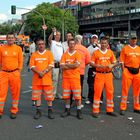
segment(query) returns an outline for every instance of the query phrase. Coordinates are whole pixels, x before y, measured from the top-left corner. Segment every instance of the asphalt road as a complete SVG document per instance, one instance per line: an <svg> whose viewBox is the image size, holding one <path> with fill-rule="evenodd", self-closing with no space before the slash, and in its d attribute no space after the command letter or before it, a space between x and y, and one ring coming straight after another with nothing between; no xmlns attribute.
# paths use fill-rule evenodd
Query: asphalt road
<svg viewBox="0 0 140 140"><path fill-rule="evenodd" d="M130 93L127 112L125 116L119 116L119 106L121 91L121 80L114 80L115 92L115 110L118 115L117 117L111 117L106 115L105 110L105 94L104 97L104 102L101 108L102 108L100 117L96 119L91 116L91 105L86 105L83 109L83 115L84 119L79 121L76 117L76 109L74 108L71 109L71 116L64 119L59 116L64 111L64 105L63 101L59 99L54 101L54 109L55 119L50 121L47 117L47 107L45 101L43 101L42 110L43 108L43 117L38 120L34 120L33 117L35 109L32 105L31 98L31 72L27 72L27 68L24 68L22 75L22 82L20 106L20 110L17 119L13 120L9 119L9 111L11 103L11 98L9 93L5 106L4 114L0 122L0 140L58 140L138 140L140 136L140 115L133 113L132 103L132 90L130 90ZM84 90L84 95L87 96L87 86L85 83ZM35 127L42 124L42 128L36 129Z"/></svg>

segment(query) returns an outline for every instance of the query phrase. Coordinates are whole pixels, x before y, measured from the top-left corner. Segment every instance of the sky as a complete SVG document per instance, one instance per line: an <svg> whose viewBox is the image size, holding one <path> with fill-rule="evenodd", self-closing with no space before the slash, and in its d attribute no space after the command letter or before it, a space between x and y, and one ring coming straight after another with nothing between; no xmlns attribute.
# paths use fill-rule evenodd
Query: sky
<svg viewBox="0 0 140 140"><path fill-rule="evenodd" d="M25 10L21 10L17 9L16 15L11 15L11 5L16 5L18 7L27 8L31 9L36 7L36 5L41 4L43 2L51 2L49 3L55 2L60 0L0 0L1 1L0 4L0 23L1 23L8 20L8 19L17 18L21 18L21 14L28 12L30 11Z"/></svg>
<svg viewBox="0 0 140 140"><path fill-rule="evenodd" d="M11 15L11 5L16 5L18 7L32 9L36 7L37 5L42 3L43 2L48 2L52 3L60 0L0 0L1 1L0 4L0 23L4 22L5 21L17 18L21 18L21 14L28 12L30 11L18 9L17 8L16 15ZM104 1L102 0L91 0L94 1Z"/></svg>

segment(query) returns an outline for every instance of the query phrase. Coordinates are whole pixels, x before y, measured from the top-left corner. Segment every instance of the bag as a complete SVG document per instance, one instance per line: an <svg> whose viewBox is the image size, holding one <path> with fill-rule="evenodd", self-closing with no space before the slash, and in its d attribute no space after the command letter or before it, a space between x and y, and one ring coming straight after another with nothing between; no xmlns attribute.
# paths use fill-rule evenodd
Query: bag
<svg viewBox="0 0 140 140"><path fill-rule="evenodd" d="M139 72L139 68L126 67L127 66L125 66L128 70L131 74L138 74Z"/></svg>
<svg viewBox="0 0 140 140"><path fill-rule="evenodd" d="M54 64L55 68L60 68L60 63L59 62L55 62Z"/></svg>

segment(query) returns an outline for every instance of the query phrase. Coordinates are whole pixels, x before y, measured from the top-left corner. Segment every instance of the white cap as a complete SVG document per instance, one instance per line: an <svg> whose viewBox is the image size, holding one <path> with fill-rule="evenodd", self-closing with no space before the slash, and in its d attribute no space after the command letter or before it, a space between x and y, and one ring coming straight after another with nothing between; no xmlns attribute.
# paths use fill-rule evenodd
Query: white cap
<svg viewBox="0 0 140 140"><path fill-rule="evenodd" d="M80 35L76 35L75 38L75 40L79 42L80 41L82 41L83 37Z"/></svg>
<svg viewBox="0 0 140 140"><path fill-rule="evenodd" d="M94 34L90 36L92 37L90 38L96 37L98 40L98 36L95 34Z"/></svg>

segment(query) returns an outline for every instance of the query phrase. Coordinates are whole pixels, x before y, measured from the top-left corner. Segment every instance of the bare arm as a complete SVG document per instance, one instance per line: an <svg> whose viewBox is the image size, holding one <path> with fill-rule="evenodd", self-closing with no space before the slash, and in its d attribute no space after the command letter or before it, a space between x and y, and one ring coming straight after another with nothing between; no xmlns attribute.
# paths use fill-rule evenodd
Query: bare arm
<svg viewBox="0 0 140 140"><path fill-rule="evenodd" d="M34 73L38 74L39 78L42 78L44 76L45 72L41 71L39 71L34 67L31 68L31 69Z"/></svg>
<svg viewBox="0 0 140 140"><path fill-rule="evenodd" d="M108 68L110 68L111 69L115 67L118 66L118 64L117 63L110 64L108 65ZM120 64L119 65L120 65Z"/></svg>
<svg viewBox="0 0 140 140"><path fill-rule="evenodd" d="M77 62L73 63L75 64L70 64L68 63L61 65L60 66L62 70L74 69L80 66L81 65Z"/></svg>
<svg viewBox="0 0 140 140"><path fill-rule="evenodd" d="M74 64L70 64L68 63L64 65L66 66L70 69L74 69L80 66L80 63L76 62Z"/></svg>
<svg viewBox="0 0 140 140"><path fill-rule="evenodd" d="M53 38L55 32L57 31L55 27L53 29L52 27L52 32L49 37L48 40L50 45L51 45Z"/></svg>
<svg viewBox="0 0 140 140"><path fill-rule="evenodd" d="M32 67L31 70L35 73L39 75L41 72L36 69L36 67Z"/></svg>
<svg viewBox="0 0 140 140"><path fill-rule="evenodd" d="M48 66L48 68L47 68L42 72L45 74L52 70L53 67L52 66Z"/></svg>
<svg viewBox="0 0 140 140"><path fill-rule="evenodd" d="M48 68L46 68L46 69L42 71L38 71L35 67L32 67L31 70L39 75L40 79L41 78L47 73L52 70L53 67L52 66L48 66Z"/></svg>
<svg viewBox="0 0 140 140"><path fill-rule="evenodd" d="M51 45L53 37L53 32L52 32L49 37L48 40L49 44Z"/></svg>
<svg viewBox="0 0 140 140"><path fill-rule="evenodd" d="M68 70L69 69L68 66L64 65L60 65L60 68L63 70Z"/></svg>
<svg viewBox="0 0 140 140"><path fill-rule="evenodd" d="M105 66L98 64L97 64L90 62L90 65L95 68L107 68L109 66Z"/></svg>

